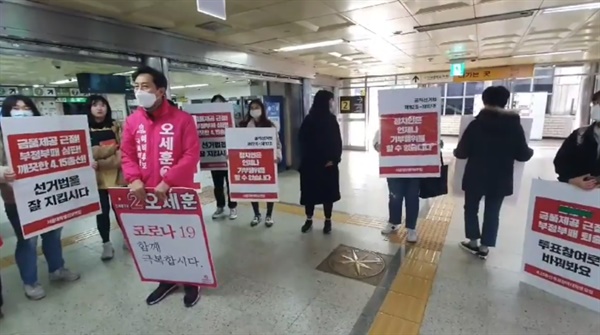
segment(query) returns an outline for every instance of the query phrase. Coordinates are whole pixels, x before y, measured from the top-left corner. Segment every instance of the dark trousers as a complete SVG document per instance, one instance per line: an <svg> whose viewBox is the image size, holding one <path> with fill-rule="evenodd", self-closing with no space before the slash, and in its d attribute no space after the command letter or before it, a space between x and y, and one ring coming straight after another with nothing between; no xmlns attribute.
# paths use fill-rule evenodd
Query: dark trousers
<svg viewBox="0 0 600 335"><path fill-rule="evenodd" d="M389 197L388 205L389 215L389 224L398 225L402 223L403 205L406 205L406 214L405 225L407 229L416 229L417 222L418 218L420 201L419 197L420 185L420 179L416 178L387 178Z"/></svg>
<svg viewBox="0 0 600 335"><path fill-rule="evenodd" d="M481 200L484 196L480 194L466 191L465 194L464 217L465 225L465 234L467 239L472 240L481 239L480 244L486 246L491 247L495 247L499 226L499 218L500 212L504 198L504 196L485 196L484 214L482 229L480 230L479 219L478 215Z"/></svg>
<svg viewBox="0 0 600 335"><path fill-rule="evenodd" d="M330 220L332 216L333 207L333 203L327 203L323 204L324 215L327 220ZM315 206L314 204L310 205L305 205L305 213L307 218L312 218L314 214Z"/></svg>
<svg viewBox="0 0 600 335"><path fill-rule="evenodd" d="M229 187L228 172L223 170L212 170L211 175L213 180L214 188L214 194L218 208L224 208L226 204L225 193L225 184L227 188L227 203L229 208L233 209L237 207L237 202L232 202L230 198Z"/></svg>
<svg viewBox="0 0 600 335"><path fill-rule="evenodd" d="M259 203L257 202L251 202L251 203L255 216L261 216L260 212ZM267 211L266 216L271 218L274 207L274 202L267 202Z"/></svg>
<svg viewBox="0 0 600 335"><path fill-rule="evenodd" d="M96 218L98 231L103 243L106 243L110 241L111 222L110 217L110 213L111 207L108 190L103 189L99 189L99 196L101 207L102 213L98 214Z"/></svg>

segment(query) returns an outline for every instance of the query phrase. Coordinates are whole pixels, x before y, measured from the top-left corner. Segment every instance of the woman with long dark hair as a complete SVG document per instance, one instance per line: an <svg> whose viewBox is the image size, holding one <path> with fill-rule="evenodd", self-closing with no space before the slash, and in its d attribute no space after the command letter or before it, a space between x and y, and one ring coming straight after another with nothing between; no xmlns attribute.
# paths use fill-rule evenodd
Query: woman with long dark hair
<svg viewBox="0 0 600 335"><path fill-rule="evenodd" d="M227 168L223 170L211 170L211 175L213 180L214 190L214 194L217 205L217 209L212 216L213 219L218 219L222 218L226 215L224 207L227 204L229 208L229 219L233 220L237 219L237 202L231 200L229 190L229 181ZM226 99L221 95L216 95L211 99L211 103L225 103ZM225 190L225 185L227 188L227 202L226 204Z"/></svg>
<svg viewBox="0 0 600 335"><path fill-rule="evenodd" d="M24 287L25 294L29 299L38 300L45 297L45 291L38 281L37 264L37 248L38 236L25 239L23 234L11 183L16 180L16 174L7 163L7 157L3 147L4 142L0 141L0 190L4 203L5 211L17 238L15 254L15 259ZM74 281L79 279L80 275L65 268L62 250L61 237L62 227L41 234L42 244L42 251L46 259L51 281ZM29 97L18 95L6 97L2 105L2 117L36 117L41 115L34 103Z"/></svg>
<svg viewBox="0 0 600 335"><path fill-rule="evenodd" d="M302 123L299 135L301 150L300 181L301 193L300 204L305 206L306 221L301 230L304 233L308 232L312 227L315 206L322 204L324 209L325 219L323 233L330 234L332 227L331 219L333 207L333 203L341 199L339 184L339 170L338 166L341 161L342 151L342 142L340 129L336 117L333 113L334 97L332 92L325 90L320 90L315 96L309 113Z"/></svg>
<svg viewBox="0 0 600 335"><path fill-rule="evenodd" d="M121 124L112 118L112 111L108 102L103 96L97 95L93 95L88 97L86 106L89 126L93 157L95 161L96 173L97 181L102 212L96 217L98 231L103 243L103 250L101 256L101 260L111 260L114 256L114 249L110 239L111 222L110 217L110 204L108 188L127 185L122 179L121 164L121 157L119 146L121 135Z"/></svg>
<svg viewBox="0 0 600 335"><path fill-rule="evenodd" d="M247 114L240 124L240 127L246 127L250 128L259 127L263 127L268 128L277 126L267 118L265 107L261 100L257 99L251 101ZM251 226L254 227L260 223L262 218L258 202L251 202L254 213L254 217L251 222ZM274 206L274 202L267 202L267 210L265 220L265 225L269 228L273 226L274 222L272 215ZM277 162L280 162L282 158L281 147L279 136L277 134Z"/></svg>

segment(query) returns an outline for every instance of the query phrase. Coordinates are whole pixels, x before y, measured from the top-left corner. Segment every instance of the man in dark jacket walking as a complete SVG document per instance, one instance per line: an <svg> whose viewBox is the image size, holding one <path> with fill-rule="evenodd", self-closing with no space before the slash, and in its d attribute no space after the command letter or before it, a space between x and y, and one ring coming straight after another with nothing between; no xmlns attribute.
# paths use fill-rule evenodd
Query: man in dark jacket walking
<svg viewBox="0 0 600 335"><path fill-rule="evenodd" d="M469 125L462 136L454 152L454 156L459 159L468 159L462 183L462 188L465 193L464 218L465 222L465 234L468 241L461 242L460 246L467 251L485 260L489 252L488 247L495 247L499 224L499 215L504 198L513 194L514 161L527 162L533 155L533 150L528 147L527 140L517 112L504 109L510 97L510 92L503 86L485 88L482 97L484 108ZM482 231L480 231L478 214L480 201L485 197L485 207Z"/></svg>
<svg viewBox="0 0 600 335"><path fill-rule="evenodd" d="M558 180L562 182L568 183L585 190L592 190L600 186L599 177L600 179L600 90L593 95L592 100L591 116L592 124L588 126L582 127L572 132L570 136L564 141L557 153L554 160L555 171L558 175Z"/></svg>

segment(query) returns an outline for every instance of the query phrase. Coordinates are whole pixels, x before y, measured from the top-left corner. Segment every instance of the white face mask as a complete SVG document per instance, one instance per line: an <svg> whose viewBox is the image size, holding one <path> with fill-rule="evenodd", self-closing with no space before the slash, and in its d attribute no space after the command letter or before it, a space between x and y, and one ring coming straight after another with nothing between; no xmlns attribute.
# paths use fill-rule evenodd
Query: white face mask
<svg viewBox="0 0 600 335"><path fill-rule="evenodd" d="M134 93L138 102L138 105L144 108L149 108L153 106L157 100L156 96L154 94L144 91L140 90Z"/></svg>
<svg viewBox="0 0 600 335"><path fill-rule="evenodd" d="M600 121L600 104L598 104L593 106L592 105L590 117L592 121Z"/></svg>
<svg viewBox="0 0 600 335"><path fill-rule="evenodd" d="M34 115L32 111L30 110L22 110L12 109L10 115L11 113L11 117L29 117Z"/></svg>
<svg viewBox="0 0 600 335"><path fill-rule="evenodd" d="M262 113L260 109L253 109L251 110L250 111L250 116L255 119L261 118L260 117Z"/></svg>

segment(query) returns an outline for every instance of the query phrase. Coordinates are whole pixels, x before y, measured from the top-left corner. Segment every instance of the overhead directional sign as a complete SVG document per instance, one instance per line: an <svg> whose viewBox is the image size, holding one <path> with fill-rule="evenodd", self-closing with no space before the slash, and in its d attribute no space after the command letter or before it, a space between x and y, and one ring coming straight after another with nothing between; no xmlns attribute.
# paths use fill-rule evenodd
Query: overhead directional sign
<svg viewBox="0 0 600 335"><path fill-rule="evenodd" d="M534 66L532 65L517 65L513 66L507 66L487 68L472 69L465 71L464 76L457 76L453 77L453 82L468 82L489 81L516 78L527 78L533 76Z"/></svg>
<svg viewBox="0 0 600 335"><path fill-rule="evenodd" d="M358 114L365 113L365 103L366 97L362 96L341 96L340 99L340 114Z"/></svg>
<svg viewBox="0 0 600 335"><path fill-rule="evenodd" d="M418 74L413 76L411 80L414 84L426 84L445 83L452 82L452 78L448 72L434 72L432 73L424 73Z"/></svg>
<svg viewBox="0 0 600 335"><path fill-rule="evenodd" d="M450 76L454 77L457 76L464 76L466 66L464 62L460 63L457 63L451 64L450 72Z"/></svg>

